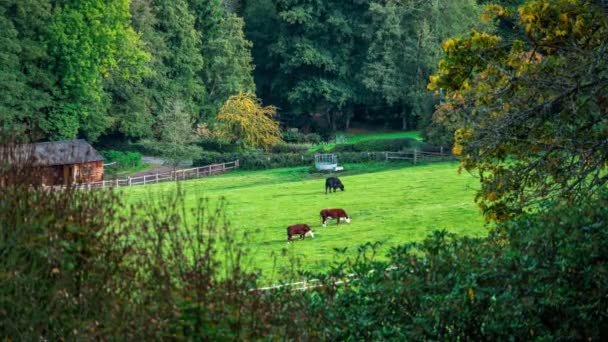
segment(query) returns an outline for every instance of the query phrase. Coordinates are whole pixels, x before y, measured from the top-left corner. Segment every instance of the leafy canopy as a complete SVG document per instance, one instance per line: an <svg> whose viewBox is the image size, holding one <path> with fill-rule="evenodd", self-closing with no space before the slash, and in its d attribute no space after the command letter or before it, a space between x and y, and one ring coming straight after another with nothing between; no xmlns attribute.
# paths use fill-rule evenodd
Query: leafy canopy
<svg viewBox="0 0 608 342"><path fill-rule="evenodd" d="M517 22L527 38L508 42L495 35L475 31L467 37L448 39L442 46L446 56L439 64L439 70L430 78L429 89L445 93L445 102L438 107L434 116L435 122L455 132L454 152L462 160L461 169L479 171L482 187L476 198L488 219L501 220L535 207L542 200L557 197L574 202L592 194L608 182L605 170L608 160L608 66L608 17L605 11L591 2L579 0L533 0L519 7ZM491 14L505 17L509 12L492 5Z"/></svg>
<svg viewBox="0 0 608 342"><path fill-rule="evenodd" d="M242 93L237 95L231 96L221 108L217 117L218 129L216 133L219 137L241 145L243 148L262 148L266 150L281 141L281 134L279 124L273 117L276 113L276 108L272 106L263 107L260 100L251 94Z"/></svg>

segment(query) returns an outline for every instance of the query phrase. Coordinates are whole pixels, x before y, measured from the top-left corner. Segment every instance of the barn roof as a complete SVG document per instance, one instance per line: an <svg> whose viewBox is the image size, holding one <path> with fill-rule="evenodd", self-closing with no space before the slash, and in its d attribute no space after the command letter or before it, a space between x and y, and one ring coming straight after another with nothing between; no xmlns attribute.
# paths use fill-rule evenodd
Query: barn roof
<svg viewBox="0 0 608 342"><path fill-rule="evenodd" d="M31 154L34 165L46 166L76 164L100 161L104 159L99 152L94 149L89 143L82 139L77 140L46 142L30 144L22 146L23 150Z"/></svg>

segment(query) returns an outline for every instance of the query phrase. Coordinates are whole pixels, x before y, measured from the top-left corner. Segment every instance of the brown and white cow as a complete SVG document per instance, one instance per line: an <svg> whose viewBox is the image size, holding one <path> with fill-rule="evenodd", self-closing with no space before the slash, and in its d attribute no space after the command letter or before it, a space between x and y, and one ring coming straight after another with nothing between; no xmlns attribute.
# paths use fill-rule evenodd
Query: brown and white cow
<svg viewBox="0 0 608 342"><path fill-rule="evenodd" d="M322 219L323 228L324 227L326 227L326 223L328 219L336 219L338 225L341 220L342 220L346 222L346 223L350 223L351 219L350 218L347 214L344 209L339 208L336 208L332 209L325 209L321 210L320 215Z"/></svg>
<svg viewBox="0 0 608 342"><path fill-rule="evenodd" d="M305 238L305 236L309 236L314 239L314 234L311 229L307 224L295 224L287 227L287 230L288 242L292 241L292 237L295 236L299 235L301 240Z"/></svg>

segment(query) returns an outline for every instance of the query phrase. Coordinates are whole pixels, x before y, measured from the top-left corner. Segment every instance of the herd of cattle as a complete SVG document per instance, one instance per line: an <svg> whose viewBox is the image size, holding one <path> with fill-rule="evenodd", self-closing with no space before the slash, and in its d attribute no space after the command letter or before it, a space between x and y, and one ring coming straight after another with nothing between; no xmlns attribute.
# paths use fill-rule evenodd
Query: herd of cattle
<svg viewBox="0 0 608 342"><path fill-rule="evenodd" d="M326 227L327 220L332 219L336 219L338 225L342 221L350 223L350 218L344 209L340 208L334 208L332 209L323 209L320 213L323 227ZM304 239L307 236L314 238L314 234L309 225L305 224L295 224L287 227L288 244L294 236L300 236L300 239ZM331 192L331 188L335 192L338 187L344 192L344 186L338 177L330 177L326 179L325 186L325 193Z"/></svg>

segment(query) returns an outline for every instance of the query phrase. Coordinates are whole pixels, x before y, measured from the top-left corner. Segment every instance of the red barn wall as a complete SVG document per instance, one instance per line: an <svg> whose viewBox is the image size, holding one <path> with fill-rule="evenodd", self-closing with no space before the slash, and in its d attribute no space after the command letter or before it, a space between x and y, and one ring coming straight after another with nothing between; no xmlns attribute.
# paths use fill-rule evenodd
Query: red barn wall
<svg viewBox="0 0 608 342"><path fill-rule="evenodd" d="M103 161L92 162L79 164L74 164L74 171L76 182L80 182L84 183L102 181L103 179L104 170Z"/></svg>
<svg viewBox="0 0 608 342"><path fill-rule="evenodd" d="M103 161L92 162L76 164L49 166L41 167L38 169L40 173L39 177L42 184L49 185L66 185L76 183L84 183L102 181L103 179L104 170Z"/></svg>

